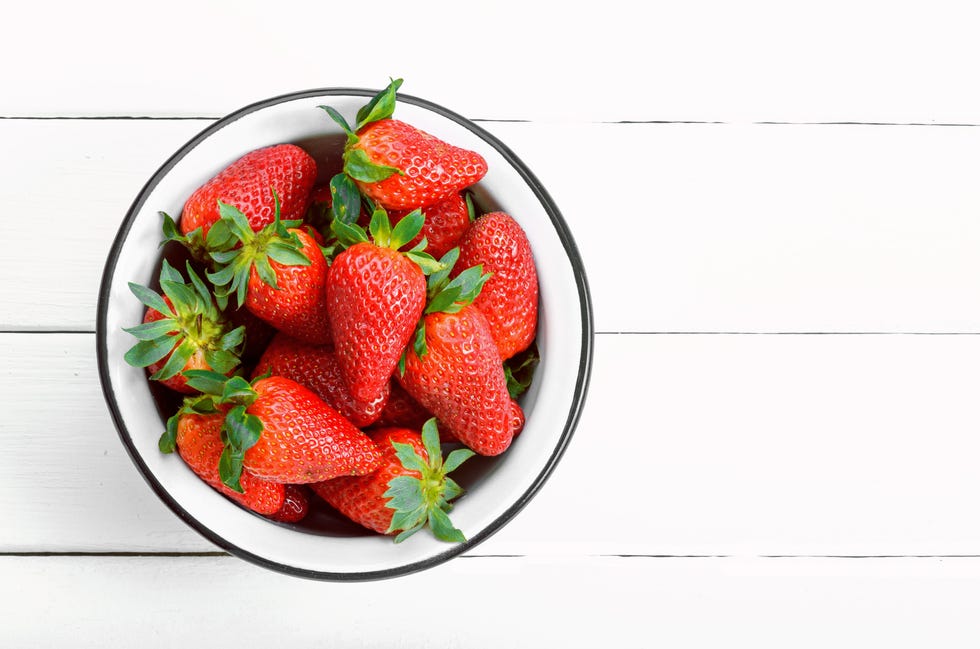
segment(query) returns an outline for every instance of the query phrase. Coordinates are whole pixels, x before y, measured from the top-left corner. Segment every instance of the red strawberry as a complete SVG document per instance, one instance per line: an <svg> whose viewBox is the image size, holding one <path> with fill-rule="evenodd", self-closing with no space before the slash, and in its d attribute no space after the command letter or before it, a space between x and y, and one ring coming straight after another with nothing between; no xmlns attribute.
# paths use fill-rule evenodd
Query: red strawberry
<svg viewBox="0 0 980 649"><path fill-rule="evenodd" d="M396 101L395 94L402 80L395 80L358 112L356 126L352 129L337 111L328 107L323 107L348 135L344 156L344 172L356 182L362 193L386 209L412 209L431 205L479 181L487 173L487 163L480 154L445 142L409 124L392 118Z"/></svg>
<svg viewBox="0 0 980 649"><path fill-rule="evenodd" d="M368 437L308 389L290 379L273 376L256 380L250 384L239 376L226 379L215 373L194 371L188 377L192 386L215 397L222 405L231 406L225 419L225 451L222 457L222 482L235 489L243 468L261 478L277 482L299 484L322 481L343 475L364 475L376 469L379 458L377 449Z"/></svg>
<svg viewBox="0 0 980 649"><path fill-rule="evenodd" d="M522 431L526 422L524 412L521 406L516 400L512 400L510 406L510 428L512 436L515 437Z"/></svg>
<svg viewBox="0 0 980 649"><path fill-rule="evenodd" d="M275 213L274 189L281 204L280 208L282 220L301 219L309 206L310 193L317 176L317 166L313 158L301 148L292 144L280 144L251 151L231 164L191 194L184 205L179 224L181 234L188 235L200 227L202 239L206 237L210 228L220 217L218 206L219 201L236 207L243 213L252 229L257 231L273 222Z"/></svg>
<svg viewBox="0 0 980 649"><path fill-rule="evenodd" d="M498 455L509 447L514 433L511 396L508 391L507 378L485 316L472 303L489 277L479 266L470 268L449 280L457 248L443 258L444 269L431 274L429 280L429 299L413 344L406 352L395 376L409 394L436 417L445 431L481 455Z"/></svg>
<svg viewBox="0 0 980 649"><path fill-rule="evenodd" d="M305 485L298 485L288 484L284 486L284 501L279 510L274 513L269 515L269 518L280 522L291 523L299 522L304 519L309 512L310 503Z"/></svg>
<svg viewBox="0 0 980 649"><path fill-rule="evenodd" d="M313 345L302 342L281 333L276 335L266 349L252 373L253 379L266 373L291 379L308 388L357 427L362 428L370 425L378 419L388 399L389 391L387 383L377 401L361 402L354 399L347 388L333 347L328 345Z"/></svg>
<svg viewBox="0 0 980 649"><path fill-rule="evenodd" d="M124 329L140 340L123 356L130 365L147 368L151 378L174 390L187 394L197 392L186 385L184 370L213 370L223 374L229 373L239 365L245 329L232 325L218 309L209 290L188 263L187 272L191 282L185 283L181 274L164 259L160 275L161 295L150 289L133 283L129 284L131 290L147 308L142 324Z"/></svg>
<svg viewBox="0 0 980 649"><path fill-rule="evenodd" d="M224 447L221 437L221 432L226 412L214 409L212 402L204 397L186 398L179 412L168 420L167 430L161 438L160 449L170 454L176 448L182 458L195 473L213 488L249 509L265 515L273 514L283 507L285 495L284 485L259 479L247 471L241 473L242 492L235 491L222 483L219 473L219 463Z"/></svg>
<svg viewBox="0 0 980 649"><path fill-rule="evenodd" d="M408 245L413 246L421 242L424 237L428 244L425 250L435 258L440 258L458 243L470 224L470 210L466 200L460 192L454 192L444 199L423 209L425 221L421 231ZM390 214L393 223L397 223L409 213L405 210L393 210Z"/></svg>
<svg viewBox="0 0 980 649"><path fill-rule="evenodd" d="M380 534L397 534L395 542L401 541L428 524L437 538L453 542L465 541L463 534L451 524L447 515L452 500L462 493L462 489L446 475L473 454L465 449L454 450L443 462L435 420L429 420L420 433L406 428L384 428L373 431L371 435L381 452L380 468L371 475L351 478L343 477L310 485L314 492L347 517Z"/></svg>
<svg viewBox="0 0 980 649"><path fill-rule="evenodd" d="M424 318L426 352L420 356L414 348L407 350L404 373L396 376L406 391L438 418L440 424L464 444L481 455L497 455L508 449L513 437L511 403L503 368L485 316L471 303L454 313L439 312L427 314Z"/></svg>
<svg viewBox="0 0 980 649"><path fill-rule="evenodd" d="M493 212L482 216L474 221L460 241L460 254L455 269L464 269L482 264L483 271L491 275L474 303L486 316L500 353L501 360L505 360L528 348L536 335L538 300L538 283L535 265L529 242L521 226L505 212Z"/></svg>
<svg viewBox="0 0 980 649"><path fill-rule="evenodd" d="M433 416L405 391L398 382L391 382L390 395L382 411L374 424L379 427L394 427L420 429L425 422ZM444 430L441 440L448 441Z"/></svg>
<svg viewBox="0 0 980 649"><path fill-rule="evenodd" d="M344 243L350 246L336 257L330 268L326 291L328 309L331 314L331 333L340 367L352 398L364 402L376 402L385 391L403 350L411 338L426 302L426 282L423 269L419 264L436 264L429 256L412 251L402 254L397 250L418 233L423 218L419 212L404 219L392 230L384 210L379 209L372 218L371 229L373 241L369 241L361 228L334 220L333 227Z"/></svg>
<svg viewBox="0 0 980 649"><path fill-rule="evenodd" d="M258 232L252 232L242 212L231 206L221 204L222 220L229 232L241 244L234 247L227 241L225 249L211 250L210 255L217 264L216 270L207 275L219 289L219 296L236 295L239 305L243 304L254 314L277 329L306 342L324 344L330 341L330 329L325 293L328 265L316 241L302 228L290 227L278 218Z"/></svg>

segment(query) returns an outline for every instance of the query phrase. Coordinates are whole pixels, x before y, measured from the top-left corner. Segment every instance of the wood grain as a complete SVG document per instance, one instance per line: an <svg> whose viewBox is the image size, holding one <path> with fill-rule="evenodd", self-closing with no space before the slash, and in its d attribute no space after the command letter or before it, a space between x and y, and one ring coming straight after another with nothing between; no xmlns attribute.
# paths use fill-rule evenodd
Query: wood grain
<svg viewBox="0 0 980 649"><path fill-rule="evenodd" d="M980 544L980 520L971 514L980 480L974 465L980 446L975 432L980 416L974 396L980 389L980 336L831 335L598 335L593 378L580 424L558 468L532 502L504 529L470 552L475 555L581 556L604 555L937 555L976 554ZM8 524L0 528L0 552L210 551L214 549L160 503L132 465L109 418L98 383L92 334L0 334L0 351L7 369L0 377L0 391L12 406L0 426L6 452L0 455L0 503Z"/></svg>
<svg viewBox="0 0 980 649"><path fill-rule="evenodd" d="M564 214L583 256L594 299L596 330L610 332L980 332L980 303L971 297L980 294L980 199L972 180L980 175L980 129L961 127L818 125L617 124L488 123L481 124L511 147L535 171ZM144 183L168 156L209 122L205 120L0 120L0 140L12 144L0 154L0 171L7 180L0 189L0 201L11 214L29 214L48 229L42 254L29 245L9 246L0 258L0 331L93 331L98 285L107 251L129 206ZM617 165L584 165L581 156L554 155L572 143L581 152L617 151Z"/></svg>
<svg viewBox="0 0 980 649"><path fill-rule="evenodd" d="M350 647L481 647L600 646L637 647L666 646L682 648L728 646L820 648L830 646L971 647L980 627L974 608L980 593L980 560L973 558L943 559L850 559L616 558L541 559L462 558L429 571L389 581L343 584L305 581L268 572L227 557L9 557L0 557L0 617L6 641L15 646L72 647L130 646L136 637L144 648L197 645L202 638L220 636L224 642L241 646L279 646L287 634L290 642ZM422 623L432 617L433 600L439 601L435 622Z"/></svg>
<svg viewBox="0 0 980 649"><path fill-rule="evenodd" d="M18 14L16 26L0 45L0 58L15 63L0 68L0 115L171 115L220 116L251 102L290 91L327 86L382 87L391 76L406 78L405 92L430 99L471 118L571 121L668 120L731 121L859 121L980 123L980 91L970 81L980 49L974 34L972 6L963 2L907 3L825 1L813 6L756 0L734 4L715 0L684 3L655 3L644 9L629 0L611 0L601 5L565 4L558 13L553 6L509 0L469 3L464 12L450 0L429 0L421 5L384 0L373 3L370 28L339 29L335 8L321 3L293 2L282 7L273 21L262 2L208 3L174 0L163 11L141 12L118 0L100 0L60 8L54 21L43 4L25 5ZM451 17L459 27L447 33L440 17Z"/></svg>

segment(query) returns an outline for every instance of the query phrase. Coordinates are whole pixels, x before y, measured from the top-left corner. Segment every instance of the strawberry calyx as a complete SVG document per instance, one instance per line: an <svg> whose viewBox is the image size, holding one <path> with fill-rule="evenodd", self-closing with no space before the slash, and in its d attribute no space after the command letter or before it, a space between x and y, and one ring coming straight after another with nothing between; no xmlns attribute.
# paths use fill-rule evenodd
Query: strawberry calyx
<svg viewBox="0 0 980 649"><path fill-rule="evenodd" d="M244 493L240 481L242 473L245 452L257 443L264 429L264 424L260 418L247 412L247 408L259 397L253 386L255 382L267 378L267 374L257 377L251 382L240 376L229 377L206 370L190 370L185 373L189 385L210 398L213 406L226 406L227 409L221 431L221 439L224 447L219 460L219 476L223 484L239 493Z"/></svg>
<svg viewBox="0 0 980 649"><path fill-rule="evenodd" d="M477 298L487 280L491 277L491 273L484 273L482 264L468 268L450 280L450 274L460 255L459 247L453 247L438 262L444 268L430 274L427 281L427 302L422 317L417 324L411 348L420 359L427 354L426 332L424 316L433 313L457 313ZM406 360L404 351L397 366L399 374L403 376Z"/></svg>
<svg viewBox="0 0 980 649"><path fill-rule="evenodd" d="M399 532L393 542L400 543L427 525L437 539L449 542L465 542L465 535L450 522L448 514L452 507L451 501L463 493L463 489L447 475L476 453L466 448L455 449L443 460L436 419L431 417L422 427L421 435L427 458L423 459L411 444L391 441L398 459L404 468L418 472L420 476L403 475L391 479L383 496L388 499L386 507L395 510L387 533Z"/></svg>
<svg viewBox="0 0 980 649"><path fill-rule="evenodd" d="M308 266L312 262L302 251L302 244L297 234L289 229L302 226L301 220L282 221L280 217L280 205L278 194L273 190L275 205L274 221L257 232L252 230L245 215L237 207L218 201L220 218L210 230L207 238L211 258L215 263L215 270L206 275L215 284L217 296L223 300L234 294L239 306L244 305L251 271L254 266L261 281L274 289L278 289L276 273L269 260L291 266Z"/></svg>
<svg viewBox="0 0 980 649"><path fill-rule="evenodd" d="M403 81L402 79L391 79L389 85L372 97L370 101L360 108L356 116L356 125L352 128L345 118L333 107L323 105L319 106L338 124L347 136L347 140L343 156L345 174L354 179L364 182L379 182L395 174L404 175L404 171L396 167L378 164L372 161L364 150L356 147L359 141L358 132L368 124L392 117L396 103L396 94Z"/></svg>
<svg viewBox="0 0 980 649"><path fill-rule="evenodd" d="M164 259L159 278L162 295L151 289L131 282L128 287L146 307L160 313L161 318L123 329L139 340L123 357L133 367L148 367L170 355L167 361L149 378L161 381L169 379L180 373L194 354L202 351L206 364L217 373L226 374L239 365L244 339L244 327L232 328L218 307L209 289L188 262L186 269L190 282L186 282L179 272Z"/></svg>
<svg viewBox="0 0 980 649"><path fill-rule="evenodd" d="M417 236L421 230L425 219L424 215L420 209L416 209L404 217L392 228L386 209L380 206L374 206L368 232L355 222L350 222L335 217L330 226L341 247L348 248L359 243L369 242L379 247L398 251ZM427 240L423 239L415 247L402 253L418 265L426 276L445 270L445 266L423 250L427 247Z"/></svg>
<svg viewBox="0 0 980 649"><path fill-rule="evenodd" d="M532 343L528 348L503 362L503 366L509 394L512 399L516 399L530 387L535 370L540 361L540 356L536 343Z"/></svg>

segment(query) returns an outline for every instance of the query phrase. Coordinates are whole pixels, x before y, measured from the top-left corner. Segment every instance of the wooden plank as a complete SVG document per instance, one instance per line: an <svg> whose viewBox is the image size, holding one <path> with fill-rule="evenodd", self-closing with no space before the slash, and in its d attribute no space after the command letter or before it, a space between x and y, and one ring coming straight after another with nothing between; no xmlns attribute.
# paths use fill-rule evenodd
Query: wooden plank
<svg viewBox="0 0 980 649"><path fill-rule="evenodd" d="M531 503L500 532L470 552L475 555L508 554L546 556L695 554L700 555L947 555L980 553L980 522L971 512L980 489L977 393L980 388L980 336L830 335L599 335L596 340L594 372L582 420L558 468ZM0 334L0 354L5 360L0 389L10 407L0 426L5 452L0 455L0 506L7 522L0 530L0 552L73 551L207 551L215 549L162 506L132 466L107 415L96 373L92 334Z"/></svg>
<svg viewBox="0 0 980 649"><path fill-rule="evenodd" d="M0 156L0 170L9 180L0 186L0 201L8 223L30 222L37 226L17 245L10 245L0 261L0 330L94 330L98 288L108 251L124 216L145 182L174 152L210 121L138 121L134 120L82 121L0 121L0 140L7 144Z"/></svg>
<svg viewBox="0 0 980 649"><path fill-rule="evenodd" d="M348 647L489 647L598 647L697 647L743 645L761 647L974 647L980 628L974 607L980 594L980 559L848 559L644 558L461 558L429 571L382 582L339 584L312 582L275 574L227 557L0 557L0 616L6 641L13 646L127 647L135 637L144 648L196 645L201 638L220 635L224 643L245 646L278 646L284 641ZM433 599L440 601L437 620L424 624L432 615ZM214 604L247 601L244 607Z"/></svg>
<svg viewBox="0 0 980 649"><path fill-rule="evenodd" d="M268 11L259 3L239 3L232 12L224 3L171 2L165 12L145 10L114 0L60 8L55 22L41 3L24 7L0 48L2 60L20 62L0 69L0 115L220 115L253 101L285 92L323 86L379 87L392 75L406 78L405 92L425 97L471 117L508 119L599 120L719 120L971 122L980 120L980 94L969 81L979 53L969 3L907 4L830 1L811 7L757 0L735 4L716 1L663 4L644 10L628 0L613 0L602 5L567 4L557 16L552 6L514 1L468 4L465 10L449 0L426 1L424 8L383 0L371 6L384 20L371 20L370 42L362 29L336 29L337 17L331 6L308 1L291 3L278 19L284 27L276 38L270 38ZM428 37L437 16L450 16L460 23L458 41ZM393 58L388 44L404 43L406 33L417 36ZM357 66L346 65L346 52L357 52ZM314 26L307 32L291 25Z"/></svg>
<svg viewBox="0 0 980 649"><path fill-rule="evenodd" d="M789 331L980 332L980 241L980 196L972 189L980 171L980 128L773 125L484 123L533 169L563 212L584 258L595 302L596 326L600 331L762 332ZM0 156L0 172L9 180L0 187L0 201L9 215L28 214L43 227L46 242L41 259L34 245L9 246L0 260L0 330L93 330L97 291L106 253L124 215L144 182L174 150L202 128L208 121L126 120L0 121L0 140L9 143ZM564 154L570 142L595 165L583 167L583 156ZM616 166L599 162L609 151L616 151Z"/></svg>

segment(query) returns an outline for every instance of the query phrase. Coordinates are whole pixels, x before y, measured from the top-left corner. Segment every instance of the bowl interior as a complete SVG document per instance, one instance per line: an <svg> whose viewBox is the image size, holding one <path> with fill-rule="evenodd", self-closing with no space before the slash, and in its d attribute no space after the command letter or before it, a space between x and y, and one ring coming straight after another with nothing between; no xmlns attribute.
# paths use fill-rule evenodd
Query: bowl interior
<svg viewBox="0 0 980 649"><path fill-rule="evenodd" d="M199 185L246 152L267 145L292 141L307 150L318 162L320 180L327 181L340 167L344 136L319 105L332 105L350 120L372 92L353 90L317 90L276 98L247 107L215 123L181 148L147 183L125 218L108 259L100 293L98 334L100 373L106 398L126 448L149 484L174 512L207 538L238 556L280 571L321 579L370 579L406 573L439 563L481 542L508 521L540 487L561 455L574 429L586 390L591 362L592 316L585 276L574 243L558 210L530 172L508 148L478 126L442 108L411 97L400 96L395 116L453 144L480 152L488 160L489 172L473 190L478 205L483 211L504 210L518 220L527 234L535 256L540 288L538 347L541 357L531 389L521 398L527 426L505 453L497 458L472 458L454 476L467 490L453 509L453 522L468 536L465 544L448 545L422 533L397 546L388 538L370 534L318 502L310 517L298 525L275 524L238 506L200 481L176 455L163 455L156 442L178 399L158 386L151 386L142 369L132 368L121 359L134 340L121 329L142 321L143 308L126 287L129 281L153 286L160 268L161 211L177 217L185 200ZM163 253L177 261L181 252L167 247Z"/></svg>

